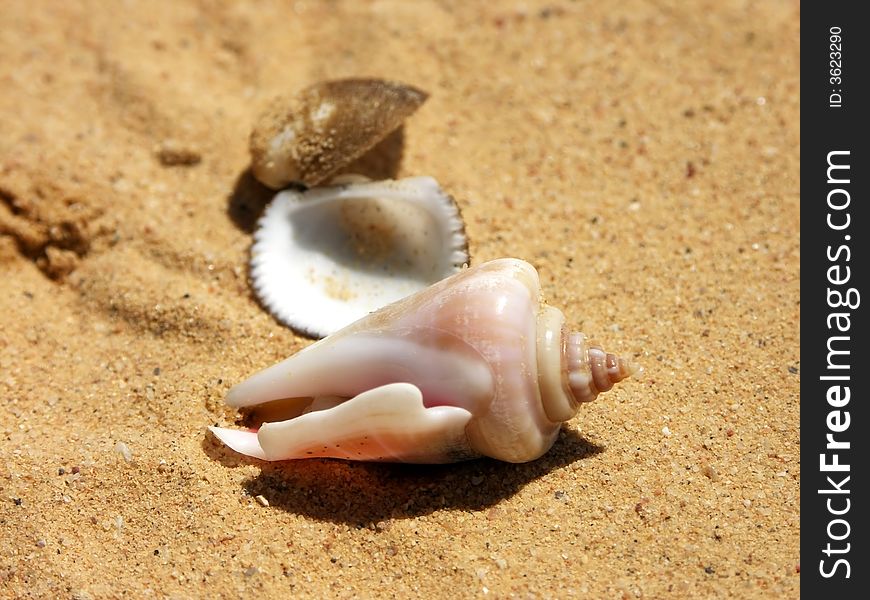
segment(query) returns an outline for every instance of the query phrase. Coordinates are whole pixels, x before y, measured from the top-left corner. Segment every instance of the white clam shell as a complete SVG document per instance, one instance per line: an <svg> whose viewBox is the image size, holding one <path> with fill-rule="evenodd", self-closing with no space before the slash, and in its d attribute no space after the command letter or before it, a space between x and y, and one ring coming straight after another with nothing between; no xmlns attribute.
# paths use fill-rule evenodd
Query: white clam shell
<svg viewBox="0 0 870 600"><path fill-rule="evenodd" d="M538 273L528 263L514 259L500 259L467 269L376 312L233 387L226 398L230 405L268 411L258 432L211 427L216 436L238 452L266 460L319 457L410 462L450 462L483 455L511 462L525 462L539 457L551 447L563 421L572 418L581 403L589 401L635 371L632 364L585 342L583 334L566 332L562 312L541 303Z"/></svg>
<svg viewBox="0 0 870 600"><path fill-rule="evenodd" d="M300 191L286 190L276 195L260 220L252 249L251 270L253 285L260 300L277 319L294 329L314 337L324 337L381 307L418 291L456 272L468 263L467 243L457 205L431 177L415 177L399 180L349 183Z"/></svg>

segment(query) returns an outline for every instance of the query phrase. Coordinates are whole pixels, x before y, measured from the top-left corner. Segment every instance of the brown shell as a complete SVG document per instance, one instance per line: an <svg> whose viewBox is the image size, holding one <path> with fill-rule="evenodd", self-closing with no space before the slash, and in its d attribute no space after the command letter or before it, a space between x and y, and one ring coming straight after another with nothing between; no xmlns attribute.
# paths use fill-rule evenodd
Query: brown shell
<svg viewBox="0 0 870 600"><path fill-rule="evenodd" d="M428 97L425 92L405 84L376 79L342 79L313 84L293 96L276 99L256 123L250 139L253 173L264 184L277 190L292 182L300 182L310 186L317 185L363 154L401 125Z"/></svg>

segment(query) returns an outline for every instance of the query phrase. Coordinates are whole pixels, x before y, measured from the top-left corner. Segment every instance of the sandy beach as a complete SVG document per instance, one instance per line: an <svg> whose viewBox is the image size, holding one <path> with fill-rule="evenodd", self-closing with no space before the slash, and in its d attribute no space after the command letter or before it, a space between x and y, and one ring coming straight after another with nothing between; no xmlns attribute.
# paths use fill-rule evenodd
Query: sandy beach
<svg viewBox="0 0 870 600"><path fill-rule="evenodd" d="M341 1L273 2L9 1L0 20L0 561L0 598L795 598L799 596L800 37L799 2ZM274 193L251 177L248 142L253 122L274 97L325 79L366 76L407 82L430 96L399 132L349 170L377 177L433 176L458 202L465 220L472 265L510 255L537 267L547 302L563 310L570 326L643 365L644 371L582 409L543 458L523 465L483 459L453 465L417 466L320 460L268 463L247 459L219 444L206 427L236 425L240 414L223 403L231 385L313 343L278 323L257 302L249 284L248 261L254 223Z"/></svg>

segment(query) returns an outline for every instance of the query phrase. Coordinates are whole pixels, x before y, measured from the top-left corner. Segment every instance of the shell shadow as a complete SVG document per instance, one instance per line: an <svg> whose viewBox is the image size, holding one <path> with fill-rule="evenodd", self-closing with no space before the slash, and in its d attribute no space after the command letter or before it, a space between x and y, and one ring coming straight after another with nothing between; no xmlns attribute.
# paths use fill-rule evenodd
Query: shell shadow
<svg viewBox="0 0 870 600"><path fill-rule="evenodd" d="M361 463L341 460L319 459L270 463L247 459L226 448L210 435L205 436L203 448L209 457L227 467L257 463L261 468L260 474L245 481L243 485L249 496L263 495L272 506L288 512L322 521L358 526L367 526L382 521L417 517L445 509L477 511L491 507L515 494L527 484L555 470L603 451L603 447L591 443L574 431L564 430L551 450L538 460L520 464L505 463L491 459L483 459L447 465L416 465L381 463Z"/></svg>
<svg viewBox="0 0 870 600"><path fill-rule="evenodd" d="M273 190L262 184L254 177L251 169L248 168L238 176L232 192L228 198L227 215L238 228L248 233L252 233L266 206L278 191ZM353 173L363 175L373 180L393 179L398 175L404 149L404 126L400 126L366 153L341 170L337 174Z"/></svg>
<svg viewBox="0 0 870 600"><path fill-rule="evenodd" d="M240 229L248 233L253 233L257 222L266 206L277 192L259 182L253 175L249 167L238 176L233 191L228 199L227 214L234 224Z"/></svg>

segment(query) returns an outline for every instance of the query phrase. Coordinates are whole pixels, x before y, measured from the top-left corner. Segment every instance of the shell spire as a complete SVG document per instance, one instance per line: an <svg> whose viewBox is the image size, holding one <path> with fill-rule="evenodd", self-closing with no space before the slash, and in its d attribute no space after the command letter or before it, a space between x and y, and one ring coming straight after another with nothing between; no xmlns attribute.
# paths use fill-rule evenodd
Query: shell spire
<svg viewBox="0 0 870 600"><path fill-rule="evenodd" d="M609 391L615 384L640 371L639 365L630 360L605 351L596 344L590 344L582 332L572 332L565 337L565 355L569 390L578 404L595 400L599 393Z"/></svg>

